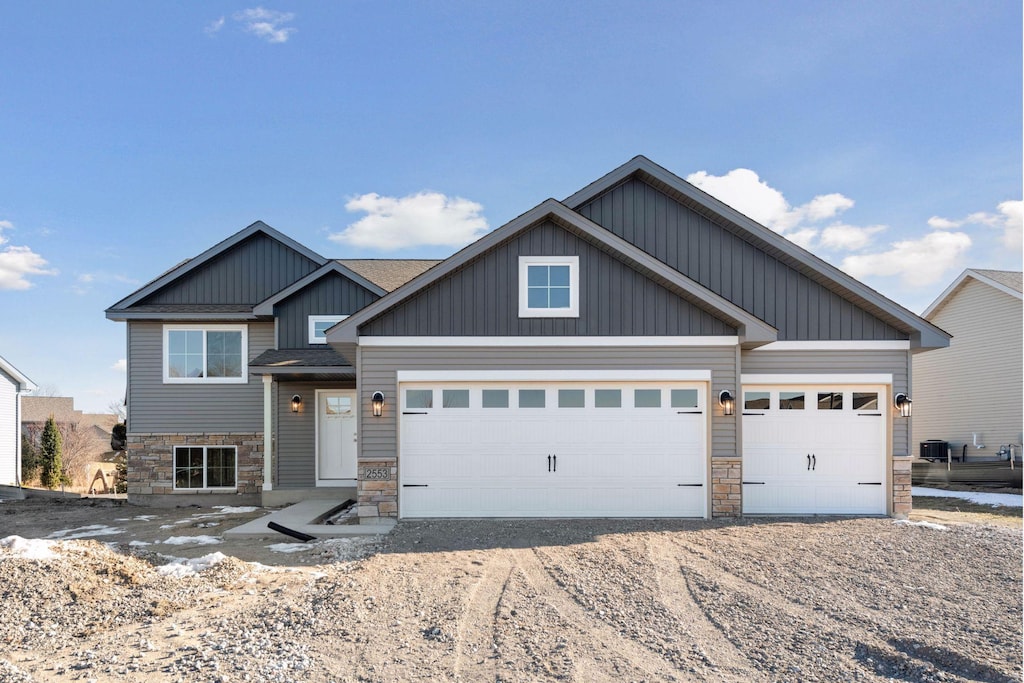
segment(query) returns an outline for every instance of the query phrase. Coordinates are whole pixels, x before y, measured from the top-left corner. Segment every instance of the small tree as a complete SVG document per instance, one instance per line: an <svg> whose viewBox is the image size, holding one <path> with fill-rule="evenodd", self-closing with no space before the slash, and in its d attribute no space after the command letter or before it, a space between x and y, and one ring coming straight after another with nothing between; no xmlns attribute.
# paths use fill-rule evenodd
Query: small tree
<svg viewBox="0 0 1024 683"><path fill-rule="evenodd" d="M62 462L62 439L52 414L46 422L41 438L41 482L43 486L51 490L62 484L65 478Z"/></svg>
<svg viewBox="0 0 1024 683"><path fill-rule="evenodd" d="M21 481L23 485L27 484L35 480L38 475L41 464L39 450L33 438L26 434L21 434L22 453L21 470Z"/></svg>

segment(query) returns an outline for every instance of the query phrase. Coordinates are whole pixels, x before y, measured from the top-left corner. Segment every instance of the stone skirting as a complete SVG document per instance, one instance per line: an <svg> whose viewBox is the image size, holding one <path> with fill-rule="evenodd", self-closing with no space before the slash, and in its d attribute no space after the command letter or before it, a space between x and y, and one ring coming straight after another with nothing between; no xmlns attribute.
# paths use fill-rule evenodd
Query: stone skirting
<svg viewBox="0 0 1024 683"><path fill-rule="evenodd" d="M159 495L202 495L207 492L193 490L179 491L174 489L173 472L173 449L177 446L236 446L237 470L236 495L258 494L261 490L263 478L263 432L253 433L129 433L127 447L127 492L129 497Z"/></svg>
<svg viewBox="0 0 1024 683"><path fill-rule="evenodd" d="M739 517L742 513L742 459L736 455L729 457L714 457L711 462L712 472L711 482L712 490L712 518L731 517Z"/></svg>
<svg viewBox="0 0 1024 683"><path fill-rule="evenodd" d="M912 507L912 458L908 456L898 456L893 458L892 463L892 516L898 519L906 519L910 514Z"/></svg>
<svg viewBox="0 0 1024 683"><path fill-rule="evenodd" d="M357 498L358 512L361 522L372 523L378 518L397 518L397 465L395 459L368 459L358 461Z"/></svg>

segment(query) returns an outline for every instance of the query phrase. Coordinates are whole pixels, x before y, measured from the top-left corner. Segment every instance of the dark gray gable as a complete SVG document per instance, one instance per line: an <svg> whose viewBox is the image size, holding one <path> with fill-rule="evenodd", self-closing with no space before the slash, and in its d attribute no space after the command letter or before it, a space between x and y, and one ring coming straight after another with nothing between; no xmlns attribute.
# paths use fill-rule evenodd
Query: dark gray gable
<svg viewBox="0 0 1024 683"><path fill-rule="evenodd" d="M886 340L909 339L914 330L893 316L870 311L840 294L837 286L828 287L820 272L817 280L809 276L809 268L740 227L691 202L686 203L655 186L656 180L636 172L574 208L583 215L779 330L779 340Z"/></svg>
<svg viewBox="0 0 1024 683"><path fill-rule="evenodd" d="M609 251L548 219L512 237L464 264L460 268L429 284L415 295L360 327L360 335L411 336L652 336L737 335L736 328L624 263ZM578 318L520 318L518 314L518 256L578 256L580 260L580 314Z"/></svg>
<svg viewBox="0 0 1024 683"><path fill-rule="evenodd" d="M324 348L324 345L312 345L308 343L308 315L350 315L381 297L379 291L372 291L337 272L331 272L326 274L275 304L273 308L278 321L278 347L282 349Z"/></svg>

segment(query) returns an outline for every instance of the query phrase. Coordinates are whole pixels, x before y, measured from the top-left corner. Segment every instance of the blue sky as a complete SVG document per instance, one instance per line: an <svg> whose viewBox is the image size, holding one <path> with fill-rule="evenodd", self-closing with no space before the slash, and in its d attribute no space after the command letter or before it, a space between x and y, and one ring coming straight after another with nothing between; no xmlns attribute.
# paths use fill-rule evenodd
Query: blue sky
<svg viewBox="0 0 1024 683"><path fill-rule="evenodd" d="M642 153L861 279L912 310L920 311L965 267L1020 269L1022 158L1021 2L521 2L268 2L138 3L0 3L0 338L0 354L38 383L75 397L78 408L99 412L124 392L125 325L104 320L103 310L161 272L260 218L328 257L442 257L550 197L563 198L634 156Z"/></svg>

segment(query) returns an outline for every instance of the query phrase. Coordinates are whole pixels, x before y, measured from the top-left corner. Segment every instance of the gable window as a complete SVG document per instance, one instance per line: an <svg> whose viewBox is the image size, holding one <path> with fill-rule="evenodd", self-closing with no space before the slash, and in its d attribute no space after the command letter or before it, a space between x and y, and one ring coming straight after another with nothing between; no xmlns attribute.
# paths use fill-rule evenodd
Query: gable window
<svg viewBox="0 0 1024 683"><path fill-rule="evenodd" d="M308 318L308 342L311 344L327 344L326 331L331 327L348 317L347 315L310 315Z"/></svg>
<svg viewBox="0 0 1024 683"><path fill-rule="evenodd" d="M579 317L579 256L520 256L519 261L519 317Z"/></svg>
<svg viewBox="0 0 1024 683"><path fill-rule="evenodd" d="M237 460L236 447L190 446L188 447L174 447L174 486L175 490L198 489L236 489L236 466Z"/></svg>
<svg viewBox="0 0 1024 683"><path fill-rule="evenodd" d="M243 325L213 325L201 326L179 325L164 325L164 383L247 383L247 327Z"/></svg>

